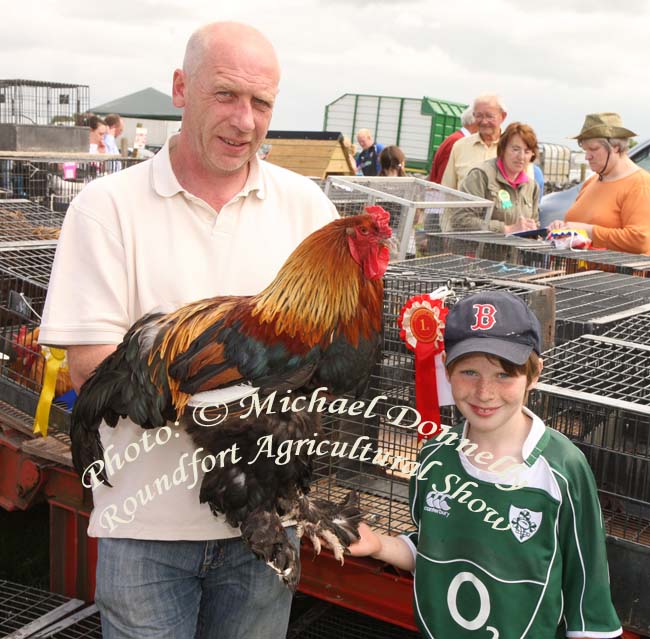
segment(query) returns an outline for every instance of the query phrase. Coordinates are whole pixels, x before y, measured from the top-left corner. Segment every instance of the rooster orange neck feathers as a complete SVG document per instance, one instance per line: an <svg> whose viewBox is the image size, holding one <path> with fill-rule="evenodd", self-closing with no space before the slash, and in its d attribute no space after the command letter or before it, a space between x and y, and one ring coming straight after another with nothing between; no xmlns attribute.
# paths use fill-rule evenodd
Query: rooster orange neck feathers
<svg viewBox="0 0 650 639"><path fill-rule="evenodd" d="M388 249L379 242L390 236L390 229L378 229L374 216L367 214L334 221L306 238L294 251L269 287L253 298L254 306L252 313L260 323L273 323L276 334L285 333L292 336L300 334L301 338L312 346L329 337L332 330L340 328L356 343L359 337L380 329L383 288L382 277L388 262L383 253ZM364 307L368 326L354 326L353 322L359 319L359 307ZM310 275L309 280L304 276L307 271ZM369 279L369 271L375 279Z"/></svg>

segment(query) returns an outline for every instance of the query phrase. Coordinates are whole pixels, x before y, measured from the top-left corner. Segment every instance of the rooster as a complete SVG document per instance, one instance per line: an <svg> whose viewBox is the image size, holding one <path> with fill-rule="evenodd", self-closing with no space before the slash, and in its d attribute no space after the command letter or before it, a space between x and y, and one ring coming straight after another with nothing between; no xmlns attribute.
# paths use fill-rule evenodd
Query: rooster
<svg viewBox="0 0 650 639"><path fill-rule="evenodd" d="M20 384L40 393L43 384L45 361L41 346L38 341L40 329L37 327L30 331L27 325L22 324L10 340L5 338L6 346L3 346L5 358L8 360L9 378L14 379ZM57 375L54 396L59 397L73 389L68 368L61 368Z"/></svg>
<svg viewBox="0 0 650 639"><path fill-rule="evenodd" d="M184 412L191 398L198 393L245 384L255 387L260 398L293 390L305 394L324 386L331 396L347 393L362 394L380 350L384 275L389 259L389 213L374 205L360 215L335 220L307 237L291 254L271 284L259 294L245 297L223 296L192 303L170 314L154 313L144 316L132 326L114 353L104 360L82 387L71 417L72 460L79 475L104 456L98 430L103 419L113 428L123 416L145 428L156 428L174 420L187 429L195 444L214 456L236 443L241 459L205 473L200 492L201 502L207 502L215 514L223 513L231 526L239 526L244 540L255 554L265 560L292 589L297 584L297 556L280 523L283 516L294 518L319 551L321 537L342 562L343 550L356 539L359 514L354 493L338 506L308 498L312 461L306 453L294 455L289 463L280 466L271 459L248 464L255 454L255 443L263 435L271 435L275 449L285 441L311 437L320 433L319 413L293 412L242 418L235 413L221 425L207 429L198 425ZM96 474L97 479L109 483L103 469Z"/></svg>

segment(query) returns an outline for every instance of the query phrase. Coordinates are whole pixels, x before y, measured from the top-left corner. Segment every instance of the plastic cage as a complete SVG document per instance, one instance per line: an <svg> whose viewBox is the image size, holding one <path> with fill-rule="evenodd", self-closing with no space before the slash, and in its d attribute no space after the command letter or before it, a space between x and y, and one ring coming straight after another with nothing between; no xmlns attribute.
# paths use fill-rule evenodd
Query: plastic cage
<svg viewBox="0 0 650 639"><path fill-rule="evenodd" d="M99 177L110 174L143 161L141 159L85 154L49 154L43 153L31 155L27 153L15 154L3 154L0 150L0 188L6 197L28 199L55 211L65 212L69 204L87 183Z"/></svg>
<svg viewBox="0 0 650 639"><path fill-rule="evenodd" d="M0 386L3 398L9 404L30 415L34 415L43 382L45 359L42 349L38 343L38 328L44 304L56 246L55 241L39 245L13 246L0 246L0 354ZM54 404L50 416L50 424L65 432L69 430L68 420L69 414L63 407ZM58 374L55 399L71 389L64 373Z"/></svg>
<svg viewBox="0 0 650 639"><path fill-rule="evenodd" d="M412 524L408 510L408 480L414 469L418 449L416 428L412 411L407 413L399 424L397 418L405 407L415 408L414 356L400 338L397 320L401 309L412 296L432 292L442 286L449 286L457 299L481 289L508 291L522 298L533 309L553 309L552 288L502 281L454 279L440 274L401 269L398 265L390 265L385 277L383 315L384 333L381 357L372 373L367 390L361 399L363 407L355 411L363 414L353 415L350 409L340 416L327 415L323 422L324 437L331 442L331 456L314 457L315 482L312 486L317 495L328 499L339 500L351 489L357 490L361 498L361 507L376 527L392 533L398 533L410 529ZM443 424L453 423L456 419L451 407L443 407L441 418ZM544 322L552 332L552 323Z"/></svg>
<svg viewBox="0 0 650 639"><path fill-rule="evenodd" d="M330 176L325 188L325 194L332 200L341 216L361 214L366 206L379 205L386 209L391 215L390 223L397 246L393 259L405 259L407 255L416 255L416 245L420 239L424 240L426 232L440 230L440 217L446 208L474 208L483 219L490 216L494 203L417 178L405 177L354 177Z"/></svg>
<svg viewBox="0 0 650 639"><path fill-rule="evenodd" d="M34 242L39 243L48 240L54 240L58 239L64 217L64 213L54 211L26 199L6 199L0 201L0 246L10 244Z"/></svg>
<svg viewBox="0 0 650 639"><path fill-rule="evenodd" d="M557 347L544 355L544 368L540 382L532 393L530 401L531 408L544 419L547 425L565 434L585 453L596 479L607 531L610 535L650 546L650 386L648 382L650 370L650 348L606 337L586 335Z"/></svg>
<svg viewBox="0 0 650 639"><path fill-rule="evenodd" d="M36 81L21 79L2 79L0 83L0 122L5 123L47 125L74 125L75 115L89 111L89 86L55 82Z"/></svg>
<svg viewBox="0 0 650 639"><path fill-rule="evenodd" d="M429 233L427 237L427 245L426 254L432 255L444 253L450 253L472 257L518 264L522 264L518 249L539 247L541 240L531 239L499 234L487 231L468 231L466 232L436 233ZM527 266L553 270L549 266L541 264L527 264Z"/></svg>

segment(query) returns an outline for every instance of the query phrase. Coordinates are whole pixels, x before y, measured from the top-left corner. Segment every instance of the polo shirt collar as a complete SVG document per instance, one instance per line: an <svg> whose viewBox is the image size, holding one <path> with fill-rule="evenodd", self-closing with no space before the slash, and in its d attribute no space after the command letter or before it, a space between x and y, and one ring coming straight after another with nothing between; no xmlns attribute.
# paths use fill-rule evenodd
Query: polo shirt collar
<svg viewBox="0 0 650 639"><path fill-rule="evenodd" d="M153 187L157 194L163 197L172 197L179 193L188 193L179 182L173 170L170 157L170 144L175 136L171 136L152 160L152 177ZM264 172L262 163L255 155L249 162L249 172L246 182L239 193L234 198L245 197L254 192L260 200L265 198Z"/></svg>
<svg viewBox="0 0 650 639"><path fill-rule="evenodd" d="M551 435L541 419L525 406L522 409L525 415L531 418L532 422L531 428L522 447L522 457L527 466L532 466L547 444ZM467 438L468 423L466 419L463 424L462 435L463 439Z"/></svg>
<svg viewBox="0 0 650 639"><path fill-rule="evenodd" d="M487 148L490 148L497 145L498 143L498 138L491 144L489 145L484 142L480 136L480 135L479 131L471 136L474 137L473 144L477 145L478 144L483 146ZM500 134L501 136L501 131Z"/></svg>

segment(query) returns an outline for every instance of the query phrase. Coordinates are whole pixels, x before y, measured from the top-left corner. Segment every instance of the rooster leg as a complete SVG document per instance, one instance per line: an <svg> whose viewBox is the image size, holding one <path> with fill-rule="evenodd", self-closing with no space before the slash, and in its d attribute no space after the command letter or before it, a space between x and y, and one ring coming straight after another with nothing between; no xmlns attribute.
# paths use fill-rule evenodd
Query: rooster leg
<svg viewBox="0 0 650 639"><path fill-rule="evenodd" d="M351 491L343 502L338 504L318 499L312 499L307 496L299 497L296 516L298 520L298 524L313 544L316 554L320 553L323 542L331 549L336 559L343 564L343 556L349 545L359 539L358 528L361 517L361 512L358 505L359 499L355 492Z"/></svg>
<svg viewBox="0 0 650 639"><path fill-rule="evenodd" d="M264 561L292 591L295 591L299 578L299 559L298 552L287 535L280 518L276 513L258 508L249 513L240 528L243 540L255 555Z"/></svg>

